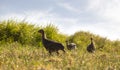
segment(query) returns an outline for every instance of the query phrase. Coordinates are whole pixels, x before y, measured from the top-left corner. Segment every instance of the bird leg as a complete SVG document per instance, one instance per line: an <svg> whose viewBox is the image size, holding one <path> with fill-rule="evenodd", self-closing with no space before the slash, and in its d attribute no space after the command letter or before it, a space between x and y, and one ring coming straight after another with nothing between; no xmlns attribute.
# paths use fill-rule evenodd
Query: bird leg
<svg viewBox="0 0 120 70"><path fill-rule="evenodd" d="M65 52L64 48L62 51L65 53Z"/></svg>
<svg viewBox="0 0 120 70"><path fill-rule="evenodd" d="M51 55L51 51L49 51L50 56Z"/></svg>
<svg viewBox="0 0 120 70"><path fill-rule="evenodd" d="M56 52L59 56L59 52L57 51Z"/></svg>

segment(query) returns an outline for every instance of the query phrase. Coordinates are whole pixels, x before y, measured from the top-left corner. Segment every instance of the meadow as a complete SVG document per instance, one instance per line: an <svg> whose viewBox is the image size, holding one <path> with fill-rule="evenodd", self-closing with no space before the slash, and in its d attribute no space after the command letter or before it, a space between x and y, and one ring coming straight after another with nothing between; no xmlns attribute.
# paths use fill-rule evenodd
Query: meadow
<svg viewBox="0 0 120 70"><path fill-rule="evenodd" d="M70 36L60 33L56 26L52 25L54 24L49 24L46 26L36 26L24 21L17 22L17 21L12 20L8 20L6 21L1 21L0 24L0 70L120 70L120 41L118 40L112 41L106 38L102 37L101 37L98 35L93 34L89 32L81 31L79 31L74 34ZM65 51L66 51L65 55L62 51L58 51L61 53L58 55L56 53L52 53L54 54L50 56L49 54L43 46L41 42L41 36L37 31L41 28L45 30L47 37L47 38L60 42L65 46ZM90 43L90 37L93 37L96 49L95 53L88 53L86 50L87 45ZM65 42L67 40L69 40L77 44L77 49L71 51L67 50Z"/></svg>

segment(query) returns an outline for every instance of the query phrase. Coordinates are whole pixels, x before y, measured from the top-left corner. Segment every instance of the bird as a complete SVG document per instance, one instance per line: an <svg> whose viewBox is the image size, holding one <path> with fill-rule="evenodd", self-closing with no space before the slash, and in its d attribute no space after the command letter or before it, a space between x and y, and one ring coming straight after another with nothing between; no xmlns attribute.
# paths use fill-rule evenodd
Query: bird
<svg viewBox="0 0 120 70"><path fill-rule="evenodd" d="M49 53L51 55L52 52L56 52L58 54L60 53L57 51L61 50L65 53L64 47L61 43L48 39L47 38L43 29L38 30L39 34L40 32L42 36L42 43L43 45Z"/></svg>
<svg viewBox="0 0 120 70"><path fill-rule="evenodd" d="M66 40L66 45L68 50L71 50L76 49L76 44L74 43L68 43L70 42Z"/></svg>
<svg viewBox="0 0 120 70"><path fill-rule="evenodd" d="M93 38L89 38L91 39L91 43L87 46L87 51L91 53L94 53L95 51L95 46L93 42Z"/></svg>

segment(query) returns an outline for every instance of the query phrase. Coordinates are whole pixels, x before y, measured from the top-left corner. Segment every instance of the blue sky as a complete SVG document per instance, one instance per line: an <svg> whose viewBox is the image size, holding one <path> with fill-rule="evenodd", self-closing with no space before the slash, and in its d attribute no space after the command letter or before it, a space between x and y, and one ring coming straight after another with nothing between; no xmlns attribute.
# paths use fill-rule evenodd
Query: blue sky
<svg viewBox="0 0 120 70"><path fill-rule="evenodd" d="M70 35L75 33L76 32L81 30L86 31L88 31L92 33L97 34L101 36L106 37L112 40L116 40L116 39L120 40L120 12L120 0L0 0L0 21L10 19L21 20L26 19L26 21L31 22L37 25L45 25L51 23L55 24L59 29L62 33Z"/></svg>

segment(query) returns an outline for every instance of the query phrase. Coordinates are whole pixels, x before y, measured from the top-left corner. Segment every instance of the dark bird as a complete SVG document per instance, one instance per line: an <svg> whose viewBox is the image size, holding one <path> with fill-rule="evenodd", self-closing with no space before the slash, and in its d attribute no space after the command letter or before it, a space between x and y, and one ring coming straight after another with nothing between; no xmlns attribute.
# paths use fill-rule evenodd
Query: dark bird
<svg viewBox="0 0 120 70"><path fill-rule="evenodd" d="M41 29L37 32L41 33L42 37L42 42L44 46L46 49L50 54L50 56L52 52L56 52L58 54L60 53L57 51L62 50L64 52L65 52L64 47L62 44L51 40L47 39L43 29Z"/></svg>
<svg viewBox="0 0 120 70"><path fill-rule="evenodd" d="M76 44L74 43L69 43L69 41L66 41L66 45L68 50L71 50L76 49Z"/></svg>
<svg viewBox="0 0 120 70"><path fill-rule="evenodd" d="M94 53L95 49L94 43L93 42L93 38L91 38L91 43L88 45L87 50L88 52L93 53Z"/></svg>

